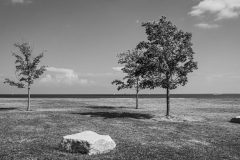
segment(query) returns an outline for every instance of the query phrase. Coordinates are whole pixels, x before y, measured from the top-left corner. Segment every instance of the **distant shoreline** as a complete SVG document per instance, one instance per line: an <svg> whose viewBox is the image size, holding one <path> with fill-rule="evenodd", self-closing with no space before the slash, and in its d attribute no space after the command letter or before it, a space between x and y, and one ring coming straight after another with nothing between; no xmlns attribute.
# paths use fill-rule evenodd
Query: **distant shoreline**
<svg viewBox="0 0 240 160"><path fill-rule="evenodd" d="M31 98L135 98L135 94L33 94L32 93ZM171 94L170 97L173 98L240 98L240 94ZM28 96L25 94L0 94L0 98L25 98ZM139 98L164 98L167 96L164 94L139 94Z"/></svg>

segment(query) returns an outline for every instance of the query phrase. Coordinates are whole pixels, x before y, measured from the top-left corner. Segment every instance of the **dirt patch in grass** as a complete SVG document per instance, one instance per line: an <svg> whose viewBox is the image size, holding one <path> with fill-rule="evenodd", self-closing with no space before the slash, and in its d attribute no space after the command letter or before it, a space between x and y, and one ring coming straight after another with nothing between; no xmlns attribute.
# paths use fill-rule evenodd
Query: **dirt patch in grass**
<svg viewBox="0 0 240 160"><path fill-rule="evenodd" d="M239 112L239 108L230 108L232 109L225 107L227 108L213 108L210 107L206 108L196 108L196 110L198 110L202 111L206 113L235 113Z"/></svg>
<svg viewBox="0 0 240 160"><path fill-rule="evenodd" d="M178 116L174 115L172 115L168 117L164 116L156 116L150 120L156 121L160 121L159 122L161 121L170 122L200 122L205 121L205 118L197 116L186 116L182 115Z"/></svg>
<svg viewBox="0 0 240 160"><path fill-rule="evenodd" d="M91 109L102 110L106 110L104 109L108 110L112 110L121 109L122 108L123 109L128 107L122 106L83 106L86 108Z"/></svg>
<svg viewBox="0 0 240 160"><path fill-rule="evenodd" d="M28 120L33 119L42 119L47 118L47 115L42 113L36 113L35 111L31 113L31 110L30 112L23 111L19 112L21 114L16 114L16 112L12 114L10 113L12 117L18 120L25 120L30 119Z"/></svg>
<svg viewBox="0 0 240 160"><path fill-rule="evenodd" d="M25 125L19 125L13 128L15 129L12 129L16 132L39 132L44 131L44 128L42 127L37 126Z"/></svg>
<svg viewBox="0 0 240 160"><path fill-rule="evenodd" d="M198 144L208 146L211 144L209 143L208 142L195 139L191 139L187 141L191 144L196 144L194 145Z"/></svg>

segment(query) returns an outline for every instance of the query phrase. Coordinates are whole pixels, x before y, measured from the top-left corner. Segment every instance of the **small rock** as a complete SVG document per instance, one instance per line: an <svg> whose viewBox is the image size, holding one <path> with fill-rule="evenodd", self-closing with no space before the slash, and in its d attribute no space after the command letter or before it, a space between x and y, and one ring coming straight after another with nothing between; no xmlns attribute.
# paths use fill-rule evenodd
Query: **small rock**
<svg viewBox="0 0 240 160"><path fill-rule="evenodd" d="M61 149L68 152L74 153L89 154L89 155L96 154L106 153L115 148L116 146L116 144L109 135L100 135L92 131L85 131L80 133L64 136L62 141L60 144Z"/></svg>
<svg viewBox="0 0 240 160"><path fill-rule="evenodd" d="M235 123L240 123L240 116L237 116L233 118L229 121Z"/></svg>

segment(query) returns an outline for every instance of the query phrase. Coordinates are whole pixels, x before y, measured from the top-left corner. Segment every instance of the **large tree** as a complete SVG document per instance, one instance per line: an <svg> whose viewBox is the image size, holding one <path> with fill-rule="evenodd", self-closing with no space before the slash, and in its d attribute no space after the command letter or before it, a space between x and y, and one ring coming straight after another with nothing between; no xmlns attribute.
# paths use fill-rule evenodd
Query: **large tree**
<svg viewBox="0 0 240 160"><path fill-rule="evenodd" d="M28 92L28 102L27 111L31 110L30 109L30 90L31 86L34 82L34 80L38 78L43 74L46 69L46 66L44 66L38 67L39 64L42 57L43 57L43 53L42 53L35 57L32 56L32 52L33 52L32 48L29 43L23 42L25 43L17 43L13 45L19 50L17 52L13 52L13 55L16 59L15 63L16 65L15 76L16 74L17 81L11 80L8 78L5 79L4 83L6 83L12 86L15 86L19 88L27 88Z"/></svg>
<svg viewBox="0 0 240 160"><path fill-rule="evenodd" d="M178 29L173 23L165 18L167 17L161 17L160 21L147 22L142 24L146 31L148 41L141 42L137 45L137 49L144 50L143 58L138 61L141 65L141 75L145 76L144 81L144 87L152 89L159 87L166 89L166 101L167 107L166 116L169 117L170 107L169 100L170 90L176 89L180 85L184 86L188 80L187 75L194 70L197 69L197 64L193 58L194 52L192 48L192 44L191 40L192 34Z"/></svg>
<svg viewBox="0 0 240 160"><path fill-rule="evenodd" d="M136 109L138 109L138 94L140 90L141 88L142 90L142 86L141 84L143 79L141 77L138 71L140 66L139 67L139 63L137 63L138 59L142 56L142 52L140 50L134 49L136 50L128 50L127 52L119 54L118 55L119 60L118 61L119 64L124 65L122 69L121 69L125 75L123 78L123 80L115 80L111 83L118 86L117 88L118 90L125 89L129 89L134 88L136 91Z"/></svg>

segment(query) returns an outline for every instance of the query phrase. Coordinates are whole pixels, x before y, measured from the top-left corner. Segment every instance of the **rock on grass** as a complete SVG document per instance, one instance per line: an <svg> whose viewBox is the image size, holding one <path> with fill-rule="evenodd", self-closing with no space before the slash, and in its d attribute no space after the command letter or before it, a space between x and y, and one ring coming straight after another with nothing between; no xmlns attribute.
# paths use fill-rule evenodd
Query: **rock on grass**
<svg viewBox="0 0 240 160"><path fill-rule="evenodd" d="M112 139L109 135L100 135L92 131L85 131L80 133L64 136L63 139L60 144L60 148L65 151L68 152L74 153L89 154L89 155L96 154L106 153L115 148L116 146L115 142Z"/></svg>

